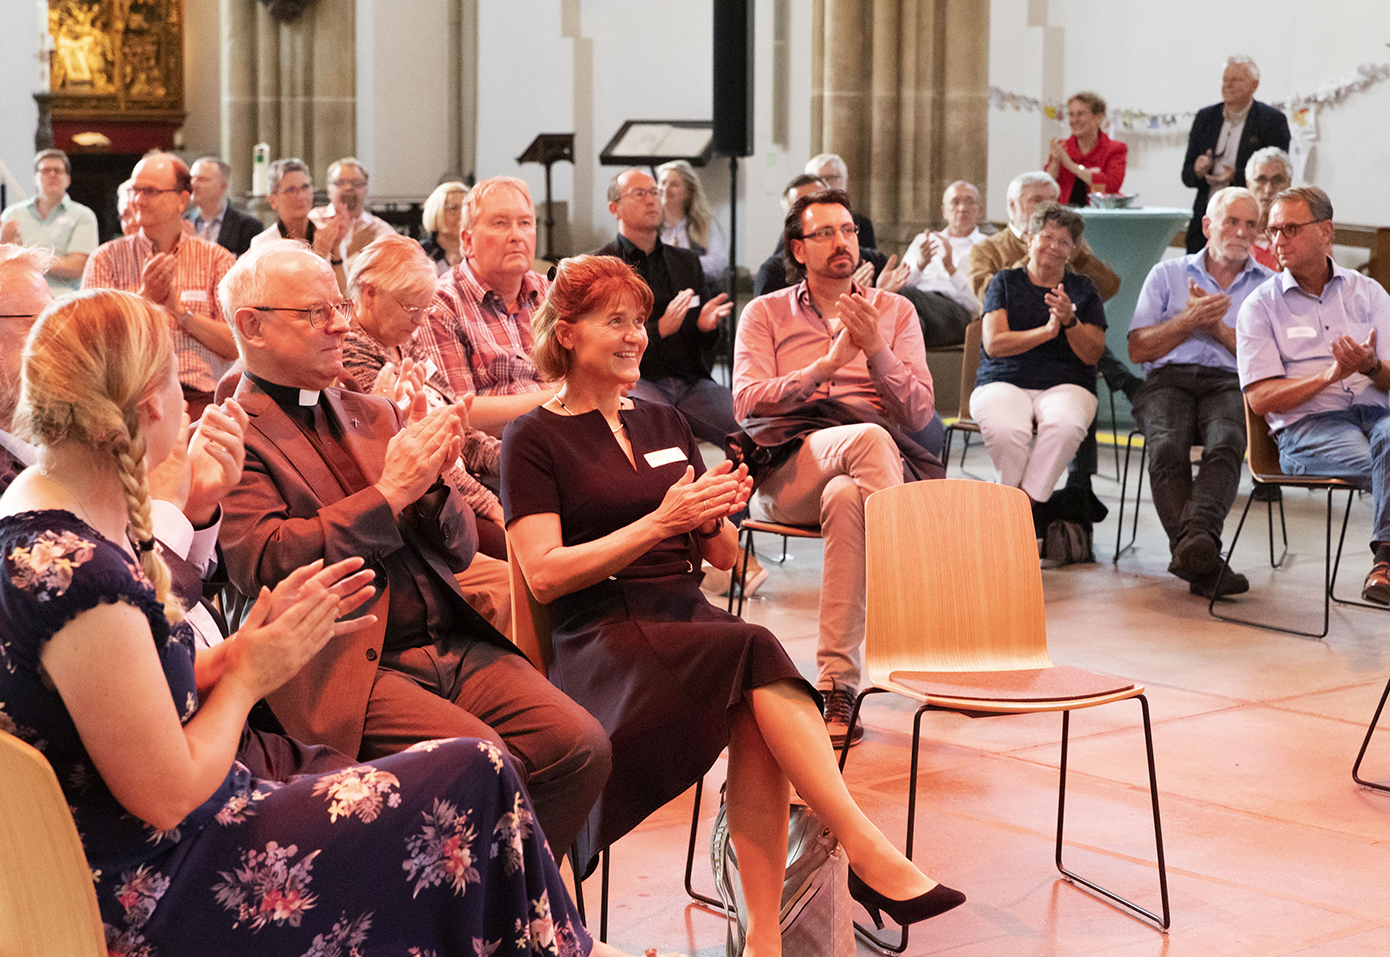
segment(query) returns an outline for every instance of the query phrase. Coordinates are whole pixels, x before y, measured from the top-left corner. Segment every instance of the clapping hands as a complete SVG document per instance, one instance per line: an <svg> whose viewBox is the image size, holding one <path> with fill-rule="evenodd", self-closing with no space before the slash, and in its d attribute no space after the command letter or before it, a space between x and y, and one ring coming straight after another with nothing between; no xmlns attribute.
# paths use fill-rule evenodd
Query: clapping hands
<svg viewBox="0 0 1390 957"><path fill-rule="evenodd" d="M696 479L693 466L688 466L683 476L668 489L661 503L652 516L668 537L691 532L704 525L735 514L743 510L752 491L752 480L745 465L740 465L735 469L732 462L724 460Z"/></svg>

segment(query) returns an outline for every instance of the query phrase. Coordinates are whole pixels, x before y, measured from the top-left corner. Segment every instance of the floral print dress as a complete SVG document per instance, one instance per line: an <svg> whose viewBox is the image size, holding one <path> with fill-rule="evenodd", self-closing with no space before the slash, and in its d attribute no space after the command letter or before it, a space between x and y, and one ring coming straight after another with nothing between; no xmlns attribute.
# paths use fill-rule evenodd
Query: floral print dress
<svg viewBox="0 0 1390 957"><path fill-rule="evenodd" d="M185 724L197 710L191 631L167 621L151 585L127 554L67 511L45 510L0 518L0 727L42 751L58 776L84 843L112 956L247 955L326 957L385 955L416 957L587 954L593 944L574 911L515 771L494 745L469 738L424 742L403 753L322 775L297 777L284 784L256 779L237 762L214 794L174 829L159 831L125 811L103 784L39 658L44 642L79 614L101 603L125 602L146 614L175 706Z"/></svg>

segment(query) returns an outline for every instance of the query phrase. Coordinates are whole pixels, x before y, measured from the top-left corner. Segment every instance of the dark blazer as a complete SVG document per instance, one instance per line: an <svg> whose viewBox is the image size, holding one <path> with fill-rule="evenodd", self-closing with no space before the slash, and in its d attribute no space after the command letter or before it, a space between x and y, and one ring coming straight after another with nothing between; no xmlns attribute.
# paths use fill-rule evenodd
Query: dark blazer
<svg viewBox="0 0 1390 957"><path fill-rule="evenodd" d="M18 475L26 466L12 455L6 446L0 445L0 493L4 492Z"/></svg>
<svg viewBox="0 0 1390 957"><path fill-rule="evenodd" d="M689 250L663 243L660 248L673 293L690 288L700 296L700 304L688 310L680 330L664 338L658 332L658 321L670 302L669 298L659 295L654 300L652 313L647 322L648 346L641 362L642 378L655 379L674 376L691 381L711 378L718 331L703 332L697 326L700 308L710 294L698 256ZM593 254L622 258L632 264L617 237Z"/></svg>
<svg viewBox="0 0 1390 957"><path fill-rule="evenodd" d="M1224 104L1218 103L1200 110L1193 121L1181 175L1184 185L1197 190L1187 234L1187 252L1198 252L1206 243L1201 221L1208 203L1210 188L1207 182L1198 178L1193 169L1196 159L1207 151L1216 149L1223 121ZM1290 142L1290 133L1286 118L1280 110L1255 100L1247 117L1238 149L1232 185L1246 186L1245 167L1252 153L1267 146L1274 146L1287 150Z"/></svg>
<svg viewBox="0 0 1390 957"><path fill-rule="evenodd" d="M254 596L261 585L273 586L295 568L320 558L330 563L358 555L377 570L379 592L363 611L377 614L378 623L329 642L294 678L267 699L289 736L356 756L359 751L366 709L383 645L389 599L382 559L399 548L414 546L433 573L425 586L438 598L449 603L462 632L515 652L515 647L466 603L454 576L467 568L477 548L474 518L452 486L441 483L396 517L385 499L372 487L348 496L311 443L272 398L244 375L234 395L250 417L242 482L222 501L223 517L220 540L230 581L242 594ZM325 389L328 412L341 424L345 447L370 483L380 478L387 444L403 423L395 405L384 398Z"/></svg>
<svg viewBox="0 0 1390 957"><path fill-rule="evenodd" d="M224 214L218 237L217 244L227 249L237 256L244 254L249 248L252 238L264 230L265 226L255 217L237 210L229 205Z"/></svg>

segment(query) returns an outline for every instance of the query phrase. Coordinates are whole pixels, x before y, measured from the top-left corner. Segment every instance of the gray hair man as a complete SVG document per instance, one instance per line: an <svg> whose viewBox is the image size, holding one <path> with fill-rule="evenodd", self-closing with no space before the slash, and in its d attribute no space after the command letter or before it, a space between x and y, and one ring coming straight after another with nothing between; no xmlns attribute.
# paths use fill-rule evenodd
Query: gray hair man
<svg viewBox="0 0 1390 957"><path fill-rule="evenodd" d="M1203 233L1202 220L1211 193L1229 185L1246 186L1246 163L1252 153L1268 145L1288 149L1291 135L1283 111L1253 99L1261 78L1258 66L1247 56L1232 56L1225 61L1221 86L1222 102L1199 110L1193 122L1181 174L1183 185L1197 190L1186 239L1187 253L1195 253L1204 247L1206 239Z"/></svg>
<svg viewBox="0 0 1390 957"><path fill-rule="evenodd" d="M983 209L979 189L965 180L956 180L944 190L941 209L947 228L942 232L923 231L914 240L903 257L910 269L906 284L899 292L913 303L923 327L924 342L927 348L955 345L963 342L966 325L980 314L980 304L970 289L967 268L973 249L986 238L977 225Z"/></svg>
<svg viewBox="0 0 1390 957"><path fill-rule="evenodd" d="M204 156L195 161L190 169L192 193L191 201L184 217L192 223L196 234L207 241L218 244L239 256L248 249L253 238L264 229L259 220L231 207L227 197L231 171L230 166L216 157Z"/></svg>
<svg viewBox="0 0 1390 957"><path fill-rule="evenodd" d="M1281 269L1265 231L1267 226L1269 213L1275 197L1293 185L1293 167L1291 158L1286 151L1273 145L1259 150L1252 154L1246 164L1245 171L1247 187L1260 205L1259 227L1252 253L1261 264L1276 272Z"/></svg>
<svg viewBox="0 0 1390 957"><path fill-rule="evenodd" d="M1331 200L1316 186L1286 190L1274 199L1267 226L1283 270L1248 297L1237 319L1237 356L1240 378L1251 412L1265 416L1278 444L1281 468L1288 474L1340 477L1373 494L1372 567L1363 586L1364 599L1390 605L1390 393L1390 296L1376 281L1336 263L1330 256L1334 227Z"/></svg>
<svg viewBox="0 0 1390 957"><path fill-rule="evenodd" d="M1128 335L1130 360L1144 365L1147 377L1135 400L1134 413L1144 433L1154 504L1169 540L1172 574L1190 583L1190 592L1210 598L1220 579L1221 596L1247 591L1249 583L1242 574L1220 575L1222 526L1236 496L1246 444L1244 408L1236 362L1236 321L1244 302L1272 273L1251 255L1260 217L1260 206L1250 191L1240 187L1226 187L1212 196L1202 226L1209 242L1201 252L1160 262L1152 268L1141 290ZM1195 444L1203 449L1196 477L1192 473L1190 452Z"/></svg>
<svg viewBox="0 0 1390 957"><path fill-rule="evenodd" d="M329 206L313 209L309 218L320 227L335 219L340 226L334 258L341 259L345 272L350 272L358 254L377 238L393 231L393 227L367 210L369 173L355 156L337 160L329 166L327 176Z"/></svg>

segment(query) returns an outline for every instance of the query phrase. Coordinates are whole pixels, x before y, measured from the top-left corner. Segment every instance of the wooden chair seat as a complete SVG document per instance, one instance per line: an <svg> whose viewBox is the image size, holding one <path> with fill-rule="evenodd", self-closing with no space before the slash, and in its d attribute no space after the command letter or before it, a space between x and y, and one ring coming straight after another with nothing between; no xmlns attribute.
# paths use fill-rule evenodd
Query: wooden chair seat
<svg viewBox="0 0 1390 957"><path fill-rule="evenodd" d="M1055 666L1051 668L1007 670L984 672L936 672L895 670L888 675L893 684L927 701L942 699L997 703L1001 705L1049 705L1074 707L1079 700L1142 692L1135 682L1075 668Z"/></svg>

